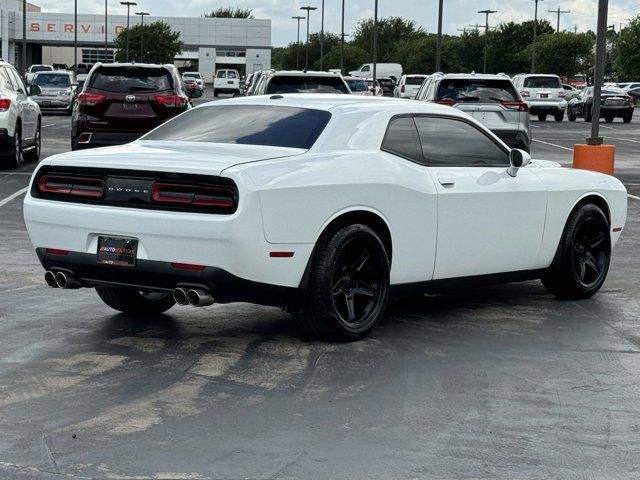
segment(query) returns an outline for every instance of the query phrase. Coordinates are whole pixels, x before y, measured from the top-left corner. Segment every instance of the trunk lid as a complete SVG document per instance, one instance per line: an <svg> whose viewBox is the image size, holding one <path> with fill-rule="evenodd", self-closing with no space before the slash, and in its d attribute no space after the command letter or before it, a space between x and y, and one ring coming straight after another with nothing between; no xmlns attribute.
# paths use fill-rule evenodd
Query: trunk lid
<svg viewBox="0 0 640 480"><path fill-rule="evenodd" d="M220 175L223 170L238 164L298 155L308 150L295 148L232 144L222 144L174 141L146 141L142 140L124 145L71 152L54 157L49 165L58 166L108 168L116 169L187 173L209 175Z"/></svg>

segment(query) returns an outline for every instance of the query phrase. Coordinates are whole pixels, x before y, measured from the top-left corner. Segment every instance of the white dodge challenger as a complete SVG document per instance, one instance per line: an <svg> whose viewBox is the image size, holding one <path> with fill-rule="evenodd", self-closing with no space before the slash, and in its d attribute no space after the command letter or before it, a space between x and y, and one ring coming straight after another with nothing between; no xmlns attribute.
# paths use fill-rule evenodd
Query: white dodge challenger
<svg viewBox="0 0 640 480"><path fill-rule="evenodd" d="M540 278L550 294L569 299L588 298L599 290L607 275L611 252L626 222L627 199L625 187L614 177L588 171L562 168L554 162L532 160L525 152L509 149L500 139L468 115L450 107L394 99L330 95L277 95L226 100L202 105L171 120L135 142L126 145L55 155L42 162L34 173L24 204L25 223L50 287L67 288L93 287L108 306L124 312L159 313L177 304L198 306L239 301L286 307L312 336L341 341L364 337L382 317L391 291L425 292L462 284L508 282Z"/></svg>

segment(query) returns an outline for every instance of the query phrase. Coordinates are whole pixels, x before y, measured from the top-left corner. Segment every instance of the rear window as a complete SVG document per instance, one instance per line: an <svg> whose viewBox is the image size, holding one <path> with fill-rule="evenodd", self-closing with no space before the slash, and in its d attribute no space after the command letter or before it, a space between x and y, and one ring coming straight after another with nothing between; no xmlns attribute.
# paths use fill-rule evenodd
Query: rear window
<svg viewBox="0 0 640 480"><path fill-rule="evenodd" d="M298 77L294 76L274 76L271 80L265 93L269 94L280 93L339 93L344 94L349 93L346 89L343 81L340 77L326 76L321 76L317 77L311 76Z"/></svg>
<svg viewBox="0 0 640 480"><path fill-rule="evenodd" d="M185 73L184 75L183 73L183 78L194 79L199 79L201 78L200 74L195 74Z"/></svg>
<svg viewBox="0 0 640 480"><path fill-rule="evenodd" d="M601 94L610 95L624 95L624 91L621 89L603 89L601 92Z"/></svg>
<svg viewBox="0 0 640 480"><path fill-rule="evenodd" d="M258 145L310 149L326 126L331 116L329 112L320 110L280 106L246 105L216 105L194 109L164 124L142 138L146 140L182 141Z"/></svg>
<svg viewBox="0 0 640 480"><path fill-rule="evenodd" d="M363 80L357 80L349 79L344 81L348 82L347 83L349 87L352 92L366 92L370 89L369 88L367 84L368 83Z"/></svg>
<svg viewBox="0 0 640 480"><path fill-rule="evenodd" d="M418 86L422 84L424 80L424 78L414 77L407 77L406 82L407 85L418 85Z"/></svg>
<svg viewBox="0 0 640 480"><path fill-rule="evenodd" d="M555 77L527 77L524 81L524 88L562 88L562 86L559 78Z"/></svg>
<svg viewBox="0 0 640 480"><path fill-rule="evenodd" d="M33 85L52 87L69 87L71 83L69 75L65 74L39 74L41 75L36 75L33 81Z"/></svg>
<svg viewBox="0 0 640 480"><path fill-rule="evenodd" d="M53 67L49 66L33 66L31 70L32 73L38 72L49 71L53 71Z"/></svg>
<svg viewBox="0 0 640 480"><path fill-rule="evenodd" d="M495 79L480 80L472 79L443 79L440 84L437 91L436 99L448 99L455 100L459 102L478 102L485 103L509 101L517 101L518 97L514 87L509 80Z"/></svg>
<svg viewBox="0 0 640 480"><path fill-rule="evenodd" d="M170 74L166 69L158 68L104 67L102 67L95 71L91 78L89 86L96 89L105 91L122 93L143 92L151 92L169 90L173 88Z"/></svg>

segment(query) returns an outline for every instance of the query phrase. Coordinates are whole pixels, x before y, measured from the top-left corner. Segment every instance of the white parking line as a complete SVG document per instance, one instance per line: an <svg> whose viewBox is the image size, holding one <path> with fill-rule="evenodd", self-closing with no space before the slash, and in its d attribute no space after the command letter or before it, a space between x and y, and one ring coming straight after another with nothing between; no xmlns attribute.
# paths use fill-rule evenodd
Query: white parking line
<svg viewBox="0 0 640 480"><path fill-rule="evenodd" d="M609 137L616 140L632 142L633 143L639 143L640 145L640 141L636 140L629 139L625 138L613 137Z"/></svg>
<svg viewBox="0 0 640 480"><path fill-rule="evenodd" d="M16 172L0 171L0 175L9 175L7 176L16 175L32 175L32 173L26 172Z"/></svg>
<svg viewBox="0 0 640 480"><path fill-rule="evenodd" d="M24 187L24 188L1 200L0 201L0 207L1 207L12 201L14 199L25 193L28 189L28 187Z"/></svg>
<svg viewBox="0 0 640 480"><path fill-rule="evenodd" d="M640 197L634 195L628 194L627 196L632 199L637 200L639 200L640 202Z"/></svg>
<svg viewBox="0 0 640 480"><path fill-rule="evenodd" d="M58 125L62 125L63 124L52 123L54 124L50 124L42 125L42 128L44 128Z"/></svg>
<svg viewBox="0 0 640 480"><path fill-rule="evenodd" d="M537 142L551 146L568 151L574 152L573 151L573 149L559 145L544 141L537 139L533 139L534 142Z"/></svg>

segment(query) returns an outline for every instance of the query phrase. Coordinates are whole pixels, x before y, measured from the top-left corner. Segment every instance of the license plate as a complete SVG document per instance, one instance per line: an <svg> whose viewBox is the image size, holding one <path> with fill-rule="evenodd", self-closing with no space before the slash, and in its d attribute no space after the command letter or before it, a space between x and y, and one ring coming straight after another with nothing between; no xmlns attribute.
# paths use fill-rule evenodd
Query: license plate
<svg viewBox="0 0 640 480"><path fill-rule="evenodd" d="M540 94L540 98L548 98L548 94Z"/></svg>
<svg viewBox="0 0 640 480"><path fill-rule="evenodd" d="M134 267L137 255L138 239L104 236L98 236L98 242L97 263L101 264L128 267Z"/></svg>
<svg viewBox="0 0 640 480"><path fill-rule="evenodd" d="M51 102L49 101L42 101L41 103L43 107L50 106L51 104Z"/></svg>

